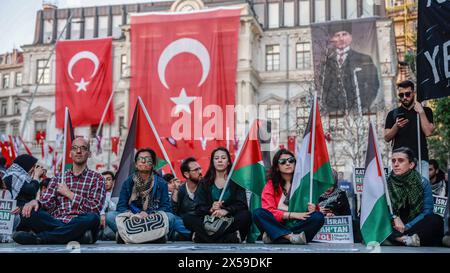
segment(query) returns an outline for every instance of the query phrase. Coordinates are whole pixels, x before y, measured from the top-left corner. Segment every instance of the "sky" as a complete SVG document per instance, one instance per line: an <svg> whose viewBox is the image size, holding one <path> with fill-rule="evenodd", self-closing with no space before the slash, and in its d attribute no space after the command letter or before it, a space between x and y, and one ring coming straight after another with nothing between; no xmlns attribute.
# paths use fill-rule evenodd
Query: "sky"
<svg viewBox="0 0 450 273"><path fill-rule="evenodd" d="M21 45L32 44L34 37L36 14L38 10L42 9L42 0L0 0L0 32L1 36L0 41L0 54L8 52L12 52L13 48L19 48ZM171 0L86 0L52 0L49 2L54 2L60 8L64 8L96 6L134 3L170 1Z"/></svg>

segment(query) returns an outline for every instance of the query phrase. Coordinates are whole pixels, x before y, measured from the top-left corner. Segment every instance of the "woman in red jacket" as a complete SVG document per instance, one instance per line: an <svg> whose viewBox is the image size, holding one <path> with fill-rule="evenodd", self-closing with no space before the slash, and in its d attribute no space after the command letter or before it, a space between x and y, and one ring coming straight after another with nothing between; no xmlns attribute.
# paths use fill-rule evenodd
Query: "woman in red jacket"
<svg viewBox="0 0 450 273"><path fill-rule="evenodd" d="M291 184L294 174L296 160L294 154L285 149L281 149L275 155L273 159L270 175L270 179L266 184L262 193L262 207L253 211L253 218L255 223L263 234L263 243L281 243L304 244L311 241L316 234L324 224L324 218L323 214L316 210L315 204L308 204L308 212L288 212L289 200Z"/></svg>

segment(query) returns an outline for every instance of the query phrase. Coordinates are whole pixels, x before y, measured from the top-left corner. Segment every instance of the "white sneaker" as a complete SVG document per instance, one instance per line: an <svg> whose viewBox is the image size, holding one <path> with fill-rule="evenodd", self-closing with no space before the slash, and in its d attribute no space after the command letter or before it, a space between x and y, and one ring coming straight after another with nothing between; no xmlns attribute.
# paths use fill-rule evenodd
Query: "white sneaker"
<svg viewBox="0 0 450 273"><path fill-rule="evenodd" d="M299 234L291 234L291 237L290 235L289 240L292 244L303 245L307 244L307 240L306 239L304 231Z"/></svg>
<svg viewBox="0 0 450 273"><path fill-rule="evenodd" d="M271 238L270 238L266 232L264 232L262 238L263 243L267 244L271 244L272 242Z"/></svg>

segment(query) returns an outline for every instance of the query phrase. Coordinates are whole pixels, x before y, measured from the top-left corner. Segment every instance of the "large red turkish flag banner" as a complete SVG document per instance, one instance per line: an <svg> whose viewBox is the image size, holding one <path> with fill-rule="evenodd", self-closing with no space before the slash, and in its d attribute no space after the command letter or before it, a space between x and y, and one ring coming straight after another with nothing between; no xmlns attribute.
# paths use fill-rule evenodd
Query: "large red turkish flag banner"
<svg viewBox="0 0 450 273"><path fill-rule="evenodd" d="M56 123L57 128L64 128L64 109L67 105L71 114L73 126L75 127L99 124L104 110L112 93L112 38L106 38L102 39L83 40L67 41L58 41L56 45ZM112 103L111 103L105 116L104 123L110 123L114 120Z"/></svg>
<svg viewBox="0 0 450 273"><path fill-rule="evenodd" d="M181 13L156 13L138 14L131 17L131 67L130 110L134 108L138 95L142 98L174 168L178 173L181 160L193 155L204 168L208 167L210 154L217 146L233 147L234 131L234 116L238 38L240 23L240 9L220 8L205 11Z"/></svg>

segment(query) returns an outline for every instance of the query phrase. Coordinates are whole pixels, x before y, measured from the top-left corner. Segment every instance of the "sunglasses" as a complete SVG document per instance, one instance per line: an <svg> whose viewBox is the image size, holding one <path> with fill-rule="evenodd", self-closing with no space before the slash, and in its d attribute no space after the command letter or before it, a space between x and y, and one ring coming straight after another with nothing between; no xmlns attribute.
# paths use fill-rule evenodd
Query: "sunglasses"
<svg viewBox="0 0 450 273"><path fill-rule="evenodd" d="M296 161L297 160L293 157L289 157L291 158L282 158L278 160L278 163L281 165L285 165L287 163L294 164Z"/></svg>
<svg viewBox="0 0 450 273"><path fill-rule="evenodd" d="M137 157L137 161L141 161L142 162L151 165L149 164L153 164L153 161L151 157Z"/></svg>
<svg viewBox="0 0 450 273"><path fill-rule="evenodd" d="M411 96L412 92L405 92L403 93L399 93L398 96L400 99L405 98L403 97L409 98Z"/></svg>

